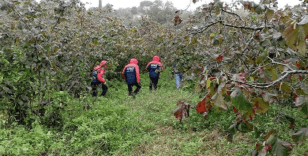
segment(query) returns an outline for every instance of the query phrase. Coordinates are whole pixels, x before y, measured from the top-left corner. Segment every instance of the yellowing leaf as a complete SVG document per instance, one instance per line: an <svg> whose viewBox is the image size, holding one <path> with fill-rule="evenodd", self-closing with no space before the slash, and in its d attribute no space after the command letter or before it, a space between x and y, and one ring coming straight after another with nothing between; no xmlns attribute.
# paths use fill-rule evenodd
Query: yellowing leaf
<svg viewBox="0 0 308 156"><path fill-rule="evenodd" d="M54 49L56 53L58 51L59 47L56 47Z"/></svg>
<svg viewBox="0 0 308 156"><path fill-rule="evenodd" d="M290 93L291 92L291 88L287 85L288 84L282 83L281 88L281 90L287 93Z"/></svg>
<svg viewBox="0 0 308 156"><path fill-rule="evenodd" d="M224 98L223 94L227 93L226 92L225 83L226 85L225 81L224 83L221 83L218 88L216 93L215 93L211 99L214 104L215 105L225 110L227 110L228 106L226 104L224 100Z"/></svg>
<svg viewBox="0 0 308 156"><path fill-rule="evenodd" d="M268 20L272 19L274 12L274 10L267 9L266 14L265 13L267 20Z"/></svg>
<svg viewBox="0 0 308 156"><path fill-rule="evenodd" d="M255 64L259 64L263 62L262 61L265 59L262 57L258 57L255 62L257 63Z"/></svg>
<svg viewBox="0 0 308 156"><path fill-rule="evenodd" d="M306 44L305 37L307 36L308 32L308 24L302 25L300 25L296 27L293 26L295 25L289 24L288 23L282 35L285 40L287 45L292 49L299 52L300 53L305 56L306 56Z"/></svg>
<svg viewBox="0 0 308 156"><path fill-rule="evenodd" d="M297 89L296 92L297 94L302 95L308 95L301 89Z"/></svg>
<svg viewBox="0 0 308 156"><path fill-rule="evenodd" d="M257 112L261 114L262 114L268 111L269 107L269 103L264 101L262 98L253 98L251 101L255 103L256 109L257 107L256 112Z"/></svg>
<svg viewBox="0 0 308 156"><path fill-rule="evenodd" d="M207 79L206 84L207 89L210 87L211 81L210 79Z"/></svg>
<svg viewBox="0 0 308 156"><path fill-rule="evenodd" d="M202 89L200 85L198 84L197 84L194 89L195 89L195 93L196 91L197 93L201 91Z"/></svg>
<svg viewBox="0 0 308 156"><path fill-rule="evenodd" d="M20 40L18 36L15 40L15 43L16 45L19 44Z"/></svg>

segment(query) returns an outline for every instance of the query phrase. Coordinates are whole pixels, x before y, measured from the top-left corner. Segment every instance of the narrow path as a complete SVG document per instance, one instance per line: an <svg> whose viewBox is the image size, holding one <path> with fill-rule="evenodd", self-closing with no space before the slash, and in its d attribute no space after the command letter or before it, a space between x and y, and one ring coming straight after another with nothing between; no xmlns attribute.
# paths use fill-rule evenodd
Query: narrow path
<svg viewBox="0 0 308 156"><path fill-rule="evenodd" d="M199 117L197 113L193 110L192 111L191 116L201 122L197 123L187 124L191 122L189 118L185 118L181 124L173 115L172 110L176 108L177 101L186 98L191 95L191 93L182 89L179 90L175 89L175 82L171 81L167 73L162 73L160 81L160 88L156 91L149 91L147 79L146 75L142 75L142 80L143 87L135 100L134 100L129 97L122 98L120 102L129 107L130 113L135 114L137 123L133 126L140 127L148 127L147 131L149 135L142 140L137 146L132 147L132 150L128 152L119 152L114 155L192 155L238 155L238 152L244 149L248 152L247 143L250 143L248 137L242 134L239 135L234 138L234 144L230 145L225 137L227 137L219 127L213 130L201 129L193 131L192 124L204 124L204 119ZM190 101L193 105L200 100L197 94L191 97ZM244 143L247 147L242 147ZM198 127L200 125L194 125Z"/></svg>

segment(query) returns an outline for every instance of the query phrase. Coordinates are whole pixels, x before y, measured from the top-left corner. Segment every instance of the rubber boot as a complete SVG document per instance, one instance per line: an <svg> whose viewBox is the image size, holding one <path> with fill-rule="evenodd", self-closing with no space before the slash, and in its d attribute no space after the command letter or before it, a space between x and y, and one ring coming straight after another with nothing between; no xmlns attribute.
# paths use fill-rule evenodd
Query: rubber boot
<svg viewBox="0 0 308 156"><path fill-rule="evenodd" d="M157 86L154 85L154 90L156 91L157 90Z"/></svg>
<svg viewBox="0 0 308 156"><path fill-rule="evenodd" d="M150 84L149 89L151 92L152 90L152 84Z"/></svg>
<svg viewBox="0 0 308 156"><path fill-rule="evenodd" d="M149 90L152 91L152 90L153 86L152 88L153 84L151 80L150 81Z"/></svg>

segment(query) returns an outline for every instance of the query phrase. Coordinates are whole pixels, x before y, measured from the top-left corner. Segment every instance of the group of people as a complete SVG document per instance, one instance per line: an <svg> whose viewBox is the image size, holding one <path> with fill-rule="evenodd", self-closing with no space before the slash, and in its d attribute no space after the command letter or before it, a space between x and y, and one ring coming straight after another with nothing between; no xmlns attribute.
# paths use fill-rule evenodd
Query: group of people
<svg viewBox="0 0 308 156"><path fill-rule="evenodd" d="M139 72L138 60L134 58L132 59L131 59L129 64L128 64L124 67L122 72L122 76L125 80L128 86L128 95L133 97L135 99L136 94L138 93L142 86L141 87ZM101 95L105 96L108 90L108 88L106 84L106 80L102 77L107 67L107 61L104 60L100 62L99 66L94 67L93 79L91 83L92 90L92 94L93 96L97 96L97 86L101 84L102 84L102 89L103 91ZM160 60L159 56L154 56L152 61L149 62L145 68L148 73L149 71L149 75L150 81L149 90L156 90L159 78L160 72L163 72L164 68ZM180 83L182 80L182 75L176 71L176 85L178 89L180 87ZM137 87L133 93L133 86Z"/></svg>

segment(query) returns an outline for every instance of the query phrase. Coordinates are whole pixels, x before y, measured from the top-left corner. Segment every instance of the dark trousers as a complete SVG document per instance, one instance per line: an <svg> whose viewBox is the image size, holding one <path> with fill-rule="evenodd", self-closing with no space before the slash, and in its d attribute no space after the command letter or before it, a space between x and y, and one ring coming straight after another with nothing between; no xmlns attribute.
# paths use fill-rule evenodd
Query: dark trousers
<svg viewBox="0 0 308 156"><path fill-rule="evenodd" d="M92 95L95 96L97 95L97 86L101 84L102 84L102 89L103 91L101 95L104 96L105 96L106 92L107 94L108 89L107 85L103 84L99 81L92 81L91 83L92 91Z"/></svg>
<svg viewBox="0 0 308 156"><path fill-rule="evenodd" d="M157 89L157 85L158 83L159 77L156 78L150 78L150 82L149 89L152 90L153 85L155 90Z"/></svg>
<svg viewBox="0 0 308 156"><path fill-rule="evenodd" d="M136 95L138 93L141 88L141 85L137 83L133 83L135 84L128 84L128 90L130 95L132 92L132 91L133 88L131 87L136 86L137 87L135 91L134 92Z"/></svg>

